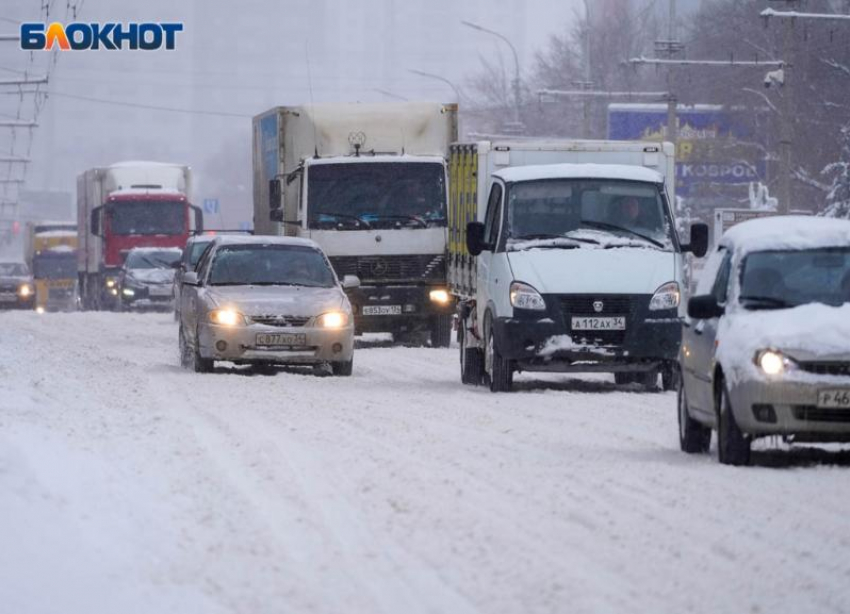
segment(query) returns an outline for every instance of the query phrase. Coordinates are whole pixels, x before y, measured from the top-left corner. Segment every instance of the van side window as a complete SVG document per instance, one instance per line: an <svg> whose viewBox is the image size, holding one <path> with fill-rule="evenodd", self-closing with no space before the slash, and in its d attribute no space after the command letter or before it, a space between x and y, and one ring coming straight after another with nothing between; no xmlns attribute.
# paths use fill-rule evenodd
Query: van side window
<svg viewBox="0 0 850 614"><path fill-rule="evenodd" d="M716 279L711 292L720 304L726 303L728 295L728 288L730 279L732 254L727 250L724 255L718 271Z"/></svg>
<svg viewBox="0 0 850 614"><path fill-rule="evenodd" d="M492 187L489 199L485 221L485 226L484 237L486 242L495 248L496 242L498 238L501 215L502 186L498 183L494 183Z"/></svg>

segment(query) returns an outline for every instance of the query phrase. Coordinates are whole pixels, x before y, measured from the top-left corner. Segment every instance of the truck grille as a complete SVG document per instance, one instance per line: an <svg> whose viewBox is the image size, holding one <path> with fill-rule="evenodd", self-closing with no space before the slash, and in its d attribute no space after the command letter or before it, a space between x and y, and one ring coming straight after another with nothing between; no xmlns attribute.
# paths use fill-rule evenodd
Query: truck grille
<svg viewBox="0 0 850 614"><path fill-rule="evenodd" d="M823 375L850 376L850 362L801 362L799 365L801 369L807 372Z"/></svg>
<svg viewBox="0 0 850 614"><path fill-rule="evenodd" d="M798 420L802 420L820 422L843 423L850 423L850 411L843 409L826 409L808 405L799 405L791 407L794 417Z"/></svg>
<svg viewBox="0 0 850 614"><path fill-rule="evenodd" d="M250 316L251 321L269 326L284 327L301 327L305 326L311 317L293 316L261 315L262 316Z"/></svg>
<svg viewBox="0 0 850 614"><path fill-rule="evenodd" d="M347 275L357 275L363 282L376 281L402 281L413 282L445 279L446 270L445 255L401 255L379 256L343 256L331 257L330 260L337 274L341 278Z"/></svg>
<svg viewBox="0 0 850 614"><path fill-rule="evenodd" d="M591 317L626 316L626 328L632 325L636 297L629 295L608 295L604 294L596 295L580 295L573 294L559 296L559 302L567 329L574 341L600 345L617 346L624 344L626 331L572 331L571 320L572 316ZM595 307L596 303L601 303L601 309L597 311Z"/></svg>

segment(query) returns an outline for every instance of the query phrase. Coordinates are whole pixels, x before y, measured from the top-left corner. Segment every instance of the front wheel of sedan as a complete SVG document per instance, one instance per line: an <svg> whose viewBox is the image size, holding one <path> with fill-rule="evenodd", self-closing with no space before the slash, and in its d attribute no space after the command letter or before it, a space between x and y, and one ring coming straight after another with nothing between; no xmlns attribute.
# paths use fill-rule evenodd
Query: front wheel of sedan
<svg viewBox="0 0 850 614"><path fill-rule="evenodd" d="M751 456L751 441L742 432L735 419L728 393L725 386L725 382L721 381L717 402L718 461L722 464L740 466L749 465Z"/></svg>
<svg viewBox="0 0 850 614"><path fill-rule="evenodd" d="M678 393L678 418L680 447L682 451L689 454L702 453L708 452L710 444L711 434L711 429L704 426L694 419L689 415L688 404L686 394L683 386L680 386Z"/></svg>
<svg viewBox="0 0 850 614"><path fill-rule="evenodd" d="M351 376L353 372L353 359L346 361L332 362L331 365L332 371L334 376Z"/></svg>
<svg viewBox="0 0 850 614"><path fill-rule="evenodd" d="M191 370L197 373L208 373L213 371L214 363L213 359L206 359L200 356L197 345L190 344L185 334L182 325L179 330L179 341L181 364L183 367Z"/></svg>

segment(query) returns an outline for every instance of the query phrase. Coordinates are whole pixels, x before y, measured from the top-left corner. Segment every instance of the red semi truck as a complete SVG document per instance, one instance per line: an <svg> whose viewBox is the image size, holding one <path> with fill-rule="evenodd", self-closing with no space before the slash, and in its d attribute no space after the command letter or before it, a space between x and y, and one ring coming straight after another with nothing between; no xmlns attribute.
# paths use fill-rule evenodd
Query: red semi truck
<svg viewBox="0 0 850 614"><path fill-rule="evenodd" d="M117 304L116 276L128 252L135 247L183 247L191 233L203 231L203 215L199 208L191 204L191 170L188 166L151 162L123 162L107 167L90 169L79 175L77 182L78 219L80 238L78 265L80 295L84 309L113 309Z"/></svg>

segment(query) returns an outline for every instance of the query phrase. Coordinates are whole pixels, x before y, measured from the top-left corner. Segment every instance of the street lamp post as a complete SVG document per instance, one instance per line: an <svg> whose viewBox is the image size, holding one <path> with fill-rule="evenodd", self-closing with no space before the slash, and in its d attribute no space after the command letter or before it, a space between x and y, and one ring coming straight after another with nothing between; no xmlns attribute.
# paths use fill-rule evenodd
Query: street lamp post
<svg viewBox="0 0 850 614"><path fill-rule="evenodd" d="M456 100L459 104L461 101L461 93L458 87L451 81L439 75L415 69L408 69L408 72L427 78L436 80L446 84L455 92Z"/></svg>
<svg viewBox="0 0 850 614"><path fill-rule="evenodd" d="M522 131L522 124L520 118L521 95L520 88L520 66L517 51L509 39L503 35L497 32L468 21L462 20L461 23L466 26L481 32L487 33L497 37L507 44L513 55L515 68L513 84L514 104L513 122L515 127L518 131Z"/></svg>

